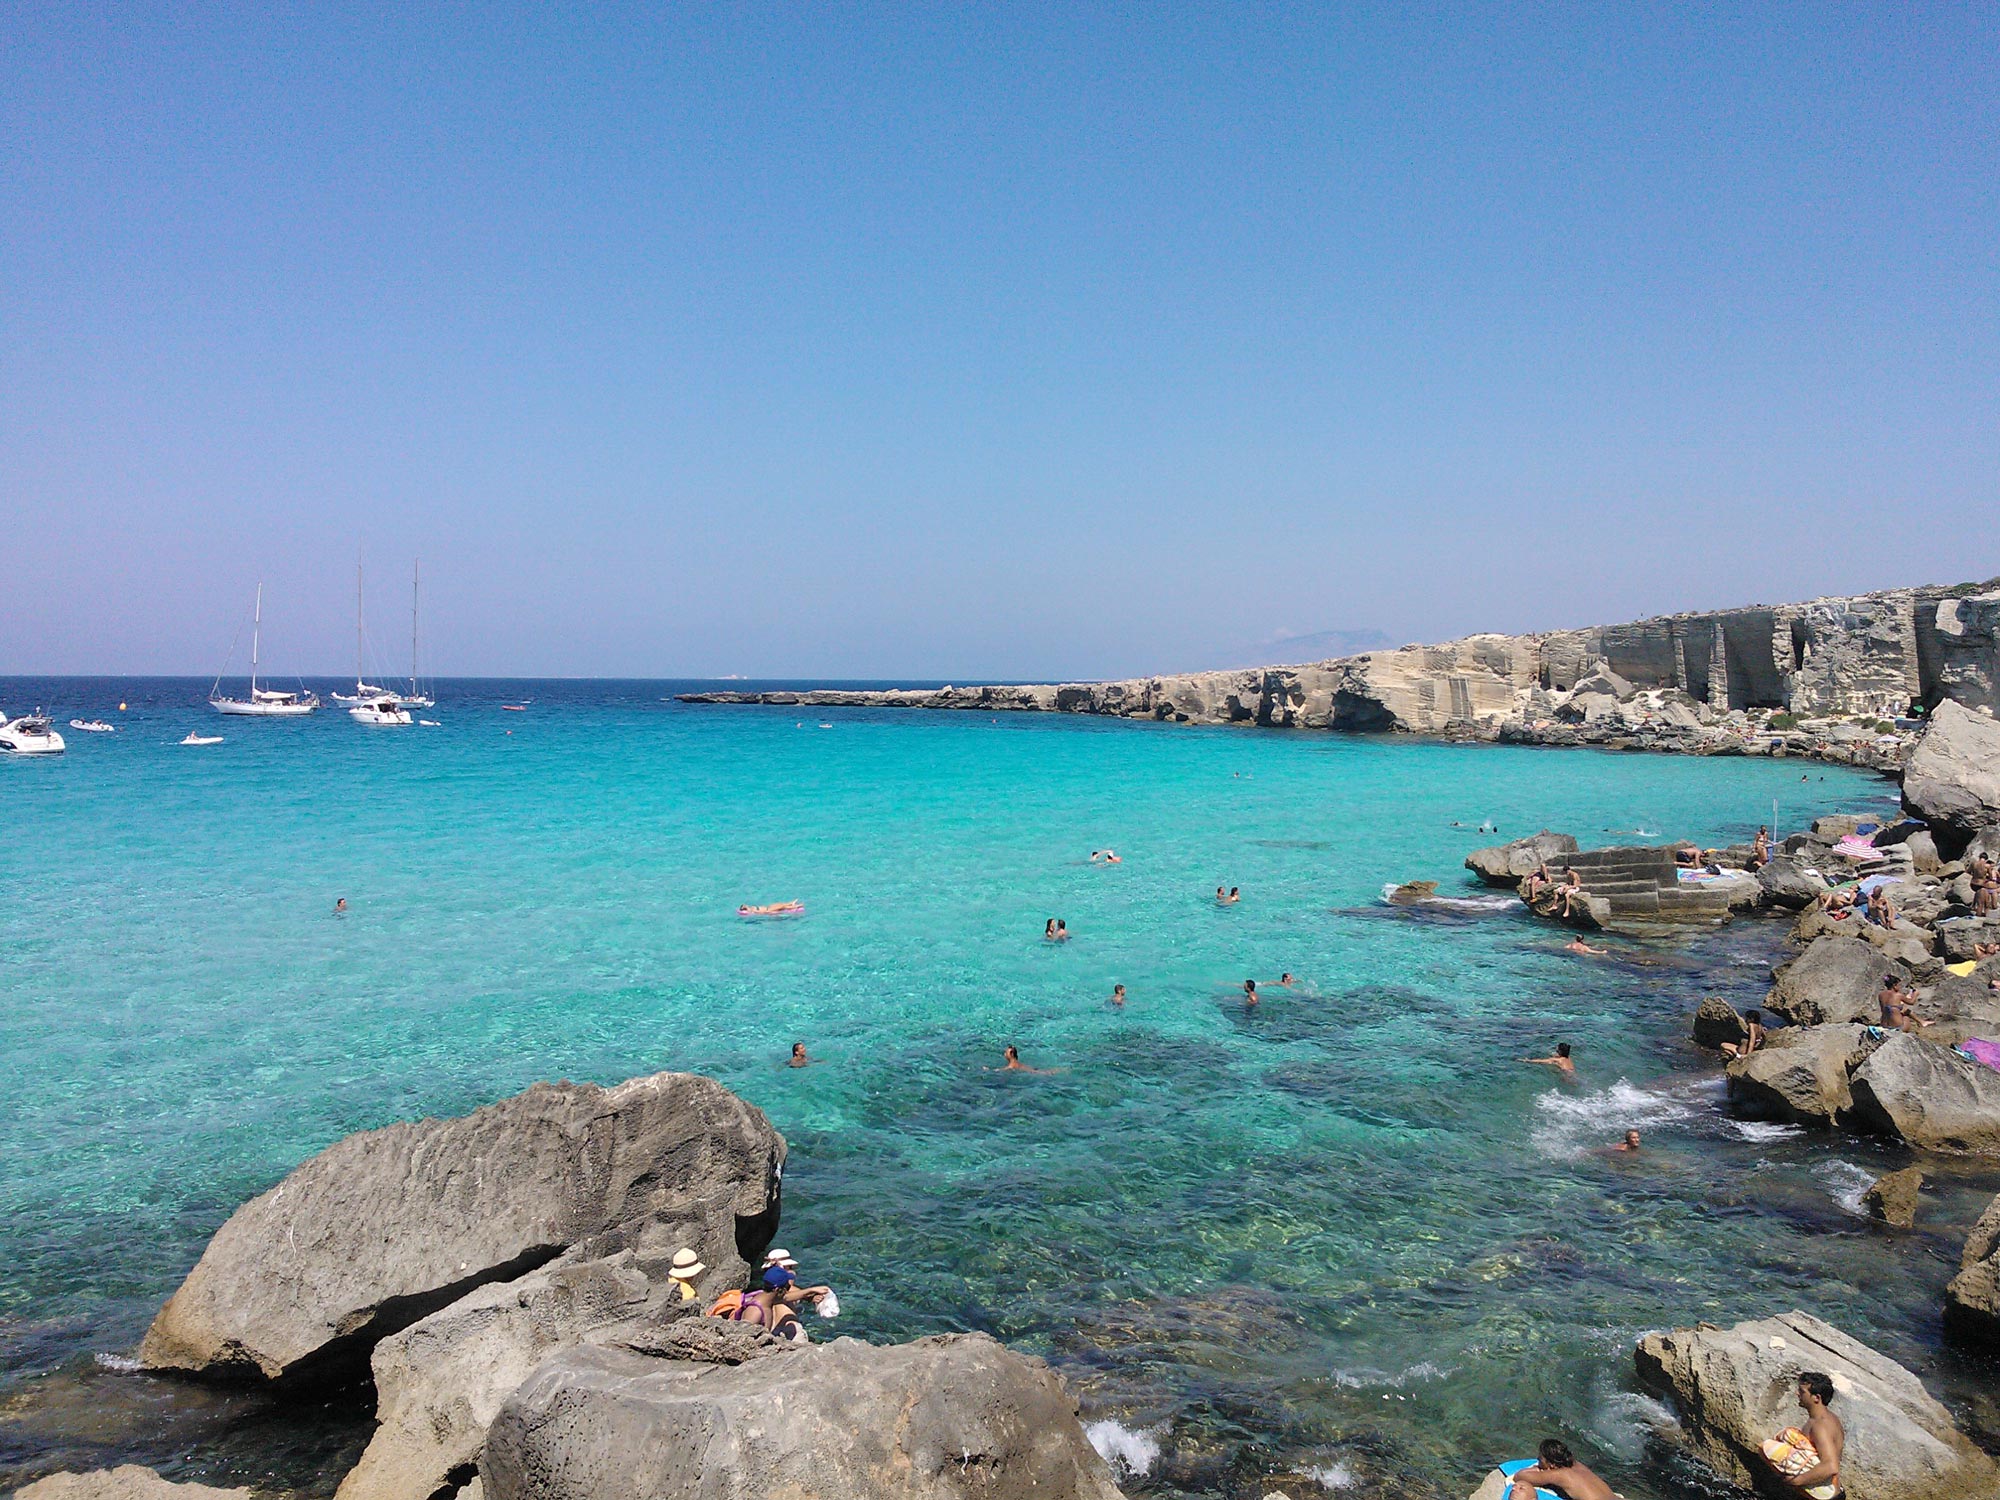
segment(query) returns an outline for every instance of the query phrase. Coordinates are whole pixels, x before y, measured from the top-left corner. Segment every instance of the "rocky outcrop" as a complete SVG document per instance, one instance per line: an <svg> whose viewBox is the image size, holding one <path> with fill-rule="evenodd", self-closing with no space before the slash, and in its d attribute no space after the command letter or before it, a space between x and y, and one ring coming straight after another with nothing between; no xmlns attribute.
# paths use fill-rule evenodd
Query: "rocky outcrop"
<svg viewBox="0 0 2000 1500"><path fill-rule="evenodd" d="M1108 1472L1081 1432L1074 1401L1047 1366L981 1335L962 1333L881 1348L843 1339L732 1367L653 1358L628 1349L582 1346L552 1358L512 1394L488 1435L480 1471L489 1500L726 1500L879 1500L1118 1500Z"/></svg>
<svg viewBox="0 0 2000 1500"><path fill-rule="evenodd" d="M2000 1072L1969 1059L1937 1041L1897 1032L1853 1072L1851 1083L1855 1117L1863 1124L1897 1136L1913 1146L1934 1152L1987 1155L2000 1154Z"/></svg>
<svg viewBox="0 0 2000 1500"><path fill-rule="evenodd" d="M508 1396L550 1354L581 1342L640 1336L663 1315L681 1313L680 1293L664 1279L650 1280L629 1250L606 1260L559 1261L516 1280L482 1287L377 1345L371 1363L377 1397L377 1428L364 1454L340 1485L337 1500L428 1500L452 1476L477 1463L488 1428ZM742 1330L775 1345L761 1329Z"/></svg>
<svg viewBox="0 0 2000 1500"><path fill-rule="evenodd" d="M1973 1342L2000 1346L2000 1196L1996 1196L1978 1219L1963 1248L1960 1270L1946 1288L1946 1326L1956 1335Z"/></svg>
<svg viewBox="0 0 2000 1500"><path fill-rule="evenodd" d="M165 1480L152 1469L135 1465L125 1465L110 1469L80 1473L68 1472L52 1475L15 1491L15 1500L256 1500L255 1492L246 1488L218 1488L196 1483L178 1483Z"/></svg>
<svg viewBox="0 0 2000 1500"><path fill-rule="evenodd" d="M1958 853L1979 833L2000 824L2000 722L1952 702L1940 703L1911 754L1904 779L1903 798L1906 809L1929 824L1943 851Z"/></svg>
<svg viewBox="0 0 2000 1500"><path fill-rule="evenodd" d="M1907 736L1877 723L1904 714L1915 702L1993 706L2000 669L2000 580L1653 618L1626 624L1516 636L1478 635L1447 643L1371 652L1308 664L1085 683L915 690L685 694L686 702L1089 713L1177 722L1448 735L1536 744L1592 744L1709 754L1797 754L1892 770L1907 752ZM1773 709L1805 722L1773 723Z"/></svg>
<svg viewBox="0 0 2000 1500"><path fill-rule="evenodd" d="M612 1087L545 1083L459 1119L400 1124L347 1137L232 1214L157 1318L142 1344L141 1359L150 1369L269 1380L301 1377L359 1364L378 1342L488 1283L513 1280L575 1248L598 1257L624 1249L661 1259L683 1244L697 1247L719 1279L746 1272L738 1245L747 1235L758 1254L775 1226L784 1143L762 1114L709 1079L668 1072Z"/></svg>
<svg viewBox="0 0 2000 1500"><path fill-rule="evenodd" d="M1864 1027L1854 1024L1828 1024L1808 1027L1793 1027L1771 1033L1765 1045L1746 1057L1731 1060L1726 1069L1728 1096L1745 1112L1761 1117L1826 1129L1850 1111L1854 1102L1850 1087L1850 1072L1872 1047Z"/></svg>
<svg viewBox="0 0 2000 1500"><path fill-rule="evenodd" d="M1476 850L1466 856L1464 865L1489 886L1512 889L1524 878L1548 862L1579 853L1580 846L1574 836L1544 829L1537 834L1498 846Z"/></svg>
<svg viewBox="0 0 2000 1500"><path fill-rule="evenodd" d="M1863 1204L1873 1217L1894 1227L1908 1228L1913 1226L1920 1199L1920 1190L1925 1179L1922 1168L1910 1167L1886 1174L1869 1185L1863 1194Z"/></svg>
<svg viewBox="0 0 2000 1500"><path fill-rule="evenodd" d="M1725 1043L1740 1044L1749 1035L1747 1022L1728 1002L1716 996L1707 996L1699 1003L1692 1022L1692 1039L1697 1045L1712 1049L1720 1049Z"/></svg>
<svg viewBox="0 0 2000 1500"><path fill-rule="evenodd" d="M1880 1018L1879 993L1886 977L1903 972L1894 961L1863 940L1845 935L1828 935L1815 938L1798 957L1774 970L1774 985L1766 1001L1766 1009L1798 1025L1853 1022L1873 1023Z"/></svg>
<svg viewBox="0 0 2000 1500"><path fill-rule="evenodd" d="M1827 882L1818 872L1797 858L1779 854L1755 873L1764 905L1795 911L1811 906L1828 889Z"/></svg>
<svg viewBox="0 0 2000 1500"><path fill-rule="evenodd" d="M1800 1311L1722 1328L1702 1327L1649 1334L1640 1340L1635 1357L1641 1380L1669 1395L1690 1445L1705 1461L1737 1486L1749 1488L1771 1478L1758 1450L1760 1443L1803 1418L1796 1402L1796 1378L1806 1370L1823 1371L1837 1390L1832 1405L1848 1432L1841 1476L1849 1493L1877 1500L1990 1500L2000 1492L2000 1471L1956 1427L1949 1414L1908 1370L1820 1320Z"/></svg>

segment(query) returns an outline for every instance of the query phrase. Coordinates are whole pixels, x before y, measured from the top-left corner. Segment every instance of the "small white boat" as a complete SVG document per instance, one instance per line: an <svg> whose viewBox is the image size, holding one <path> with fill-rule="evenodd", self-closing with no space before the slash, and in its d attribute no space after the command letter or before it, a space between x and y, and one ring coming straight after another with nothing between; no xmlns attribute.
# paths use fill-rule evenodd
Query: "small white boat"
<svg viewBox="0 0 2000 1500"><path fill-rule="evenodd" d="M425 727L441 727L440 721L436 721L425 719L419 719L419 724Z"/></svg>
<svg viewBox="0 0 2000 1500"><path fill-rule="evenodd" d="M413 721L409 712L393 696L383 696L366 702L360 703L348 710L351 716L361 723L378 726L410 726Z"/></svg>
<svg viewBox="0 0 2000 1500"><path fill-rule="evenodd" d="M71 728L82 732L99 733L110 733L115 732L115 726L100 720L88 720L72 719L69 723Z"/></svg>
<svg viewBox="0 0 2000 1500"><path fill-rule="evenodd" d="M288 692L260 689L257 683L261 629L261 583L257 590L253 621L253 639L249 697L244 699L221 696L219 692L220 676L212 688L208 702L220 713L233 716L277 717L297 717L315 712L321 706L317 696L307 691Z"/></svg>
<svg viewBox="0 0 2000 1500"><path fill-rule="evenodd" d="M9 721L0 716L0 754L26 755L59 754L65 750L65 744L61 736L53 730L47 717L38 712Z"/></svg>
<svg viewBox="0 0 2000 1500"><path fill-rule="evenodd" d="M213 745L222 742L223 736L202 736L195 732L191 731L188 735L178 742L180 745L197 746Z"/></svg>

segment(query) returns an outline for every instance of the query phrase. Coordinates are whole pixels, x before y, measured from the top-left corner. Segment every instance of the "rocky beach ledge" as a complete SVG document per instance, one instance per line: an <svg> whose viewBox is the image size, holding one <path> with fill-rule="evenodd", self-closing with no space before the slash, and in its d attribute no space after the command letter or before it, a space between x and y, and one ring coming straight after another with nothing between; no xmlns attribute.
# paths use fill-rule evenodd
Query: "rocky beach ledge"
<svg viewBox="0 0 2000 1500"><path fill-rule="evenodd" d="M1520 744L1583 745L1702 754L1800 755L1894 773L1911 745L1910 709L1949 701L1991 713L2000 702L2000 579L1664 617L1623 624L1525 635L1483 634L1435 646L1411 646L1306 664L1084 683L903 689L693 693L681 696L688 703L1078 713L1179 723L1404 733Z"/></svg>

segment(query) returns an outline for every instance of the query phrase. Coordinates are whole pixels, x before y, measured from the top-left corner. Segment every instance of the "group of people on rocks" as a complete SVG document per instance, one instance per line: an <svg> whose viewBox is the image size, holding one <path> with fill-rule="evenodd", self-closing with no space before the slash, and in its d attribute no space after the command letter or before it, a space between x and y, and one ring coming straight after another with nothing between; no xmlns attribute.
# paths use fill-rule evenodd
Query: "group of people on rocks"
<svg viewBox="0 0 2000 1500"><path fill-rule="evenodd" d="M761 1327L795 1344L810 1341L796 1310L804 1305L816 1306L825 1317L837 1316L838 1301L829 1285L803 1286L798 1283L796 1259L785 1248L770 1248L754 1284L747 1288L726 1290L706 1310L706 1315ZM708 1269L694 1249L684 1247L675 1253L668 1275L684 1303L700 1300L694 1281Z"/></svg>

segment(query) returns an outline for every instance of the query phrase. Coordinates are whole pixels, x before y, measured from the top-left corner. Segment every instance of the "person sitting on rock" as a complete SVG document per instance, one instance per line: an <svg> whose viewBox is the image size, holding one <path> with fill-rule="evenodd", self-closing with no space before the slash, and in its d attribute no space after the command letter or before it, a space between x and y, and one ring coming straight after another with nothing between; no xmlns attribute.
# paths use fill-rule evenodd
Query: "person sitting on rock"
<svg viewBox="0 0 2000 1500"><path fill-rule="evenodd" d="M1935 1023L1917 1017L1909 1010L1916 997L1914 989L1905 989L1898 977L1892 974L1885 981L1878 998L1881 1014L1881 1024L1884 1028L1912 1033Z"/></svg>
<svg viewBox="0 0 2000 1500"><path fill-rule="evenodd" d="M1745 1034L1741 1042L1724 1042L1720 1049L1725 1056L1731 1058L1747 1056L1759 1049L1765 1041L1766 1032L1761 1023L1761 1010L1751 1009L1744 1013Z"/></svg>
<svg viewBox="0 0 2000 1500"><path fill-rule="evenodd" d="M782 1266L772 1265L763 1272L761 1287L745 1296L735 1316L736 1321L764 1327L778 1336L794 1343L808 1343L808 1334L793 1308L804 1302L817 1302L831 1290L827 1287L800 1288L797 1284L794 1272Z"/></svg>
<svg viewBox="0 0 2000 1500"><path fill-rule="evenodd" d="M1673 851L1676 864L1681 867L1696 868L1702 863L1702 852L1699 847L1691 842L1684 841L1675 845Z"/></svg>
<svg viewBox="0 0 2000 1500"><path fill-rule="evenodd" d="M1537 900L1554 886L1554 879L1544 861L1523 880L1520 892L1523 900L1533 907Z"/></svg>
<svg viewBox="0 0 2000 1500"><path fill-rule="evenodd" d="M1894 910L1885 885L1876 887L1865 896L1864 915L1866 919L1886 929L1892 929L1897 922Z"/></svg>
<svg viewBox="0 0 2000 1500"><path fill-rule="evenodd" d="M1818 1461L1796 1474L1786 1474L1773 1463L1774 1472L1785 1485L1795 1490L1841 1500L1845 1493L1840 1481L1840 1463L1844 1449L1845 1432L1843 1423L1828 1407L1836 1391L1831 1378L1821 1371L1806 1371L1798 1377L1797 1402L1807 1414L1805 1433Z"/></svg>
<svg viewBox="0 0 2000 1500"><path fill-rule="evenodd" d="M1537 1464L1517 1472L1512 1478L1510 1500L1537 1500L1536 1491L1538 1487L1553 1491L1569 1500L1618 1500L1609 1485L1577 1459L1565 1443L1550 1437L1539 1444Z"/></svg>

